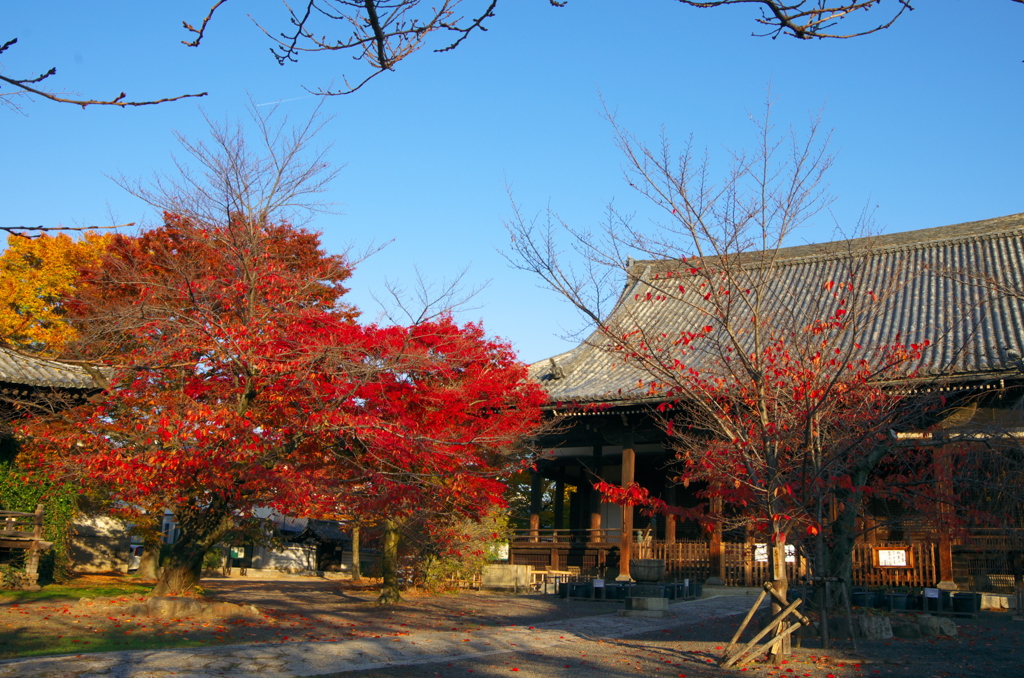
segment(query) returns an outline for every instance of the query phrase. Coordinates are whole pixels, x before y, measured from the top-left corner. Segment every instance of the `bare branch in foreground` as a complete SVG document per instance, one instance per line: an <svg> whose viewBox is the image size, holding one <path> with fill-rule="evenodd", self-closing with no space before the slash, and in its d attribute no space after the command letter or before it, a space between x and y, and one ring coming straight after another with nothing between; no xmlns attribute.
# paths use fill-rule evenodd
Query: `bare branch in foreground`
<svg viewBox="0 0 1024 678"><path fill-rule="evenodd" d="M52 91L48 91L37 86L56 74L57 68L53 67L41 75L31 78L14 78L0 75L0 82L8 84L16 88L13 92L0 93L0 100L13 108L18 109L15 103L6 100L2 97L18 95L37 96L54 102L71 104L80 106L84 108L88 106L114 106L123 108L153 105L189 98L194 98L206 96L207 92L192 94L187 94L146 101L135 101L127 100L125 91L110 99L80 99ZM16 37L0 46L1 55L18 42Z"/></svg>

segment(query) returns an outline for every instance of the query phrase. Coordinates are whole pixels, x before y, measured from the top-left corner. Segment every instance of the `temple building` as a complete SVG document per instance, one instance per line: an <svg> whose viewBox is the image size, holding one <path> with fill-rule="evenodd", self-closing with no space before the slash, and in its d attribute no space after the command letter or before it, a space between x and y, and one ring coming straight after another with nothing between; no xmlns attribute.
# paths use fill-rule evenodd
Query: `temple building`
<svg viewBox="0 0 1024 678"><path fill-rule="evenodd" d="M714 259L628 261L622 294L601 328L571 351L531 365L530 373L549 393L548 417L556 426L537 441L541 454L532 479L530 528L518 531L512 544L511 562L628 578L630 557L665 558L670 574L736 585L758 585L766 579L765 535L739 524L705 527L667 515L646 516L636 508L605 502L593 486L600 481L626 487L635 482L671 506L707 506L720 513L715 497L702 497L703 486L678 484L679 466L665 423L686 424L687 395L663 378L681 336L696 337L711 316L694 272L715 265ZM822 288L852 277L885 298L859 335L873 341L930 342L904 378L888 376L884 387L923 396L942 392L943 409L902 430L890 431L893 450L914 446L930 449L939 460L948 442L994 440L1014 449L1024 424L1019 406L1024 389L1024 213L995 219L865 238L737 254L745 274L769 276L767 312L796 317L791 311L822 306ZM967 587L1010 587L1014 554L1024 549L1022 523L993 525L966 534L940 526L930 518L867 503L861 515L852 576L855 584ZM879 567L878 559L888 546L907 553L902 568ZM686 356L686 367L714 373L713 359L692 349ZM807 572L806 555L795 543L787 567L794 578ZM649 354L645 363L615 338L640 335Z"/></svg>

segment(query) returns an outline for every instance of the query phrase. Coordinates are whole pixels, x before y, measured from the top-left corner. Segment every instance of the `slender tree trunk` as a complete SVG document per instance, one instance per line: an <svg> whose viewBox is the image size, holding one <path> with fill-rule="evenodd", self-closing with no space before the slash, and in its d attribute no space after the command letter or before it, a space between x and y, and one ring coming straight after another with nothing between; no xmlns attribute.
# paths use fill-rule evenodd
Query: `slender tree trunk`
<svg viewBox="0 0 1024 678"><path fill-rule="evenodd" d="M180 594L190 590L196 586L200 578L204 556L209 550L217 545L234 525L231 515L221 507L219 501L204 509L186 508L176 512L181 537L170 548L161 563L164 568L151 595Z"/></svg>
<svg viewBox="0 0 1024 678"><path fill-rule="evenodd" d="M770 569L769 574L774 590L783 598L788 600L788 578L785 565L786 552L785 543L782 539L784 535L780 533L772 534L773 542L769 551L769 561ZM771 657L787 657L791 652L791 637L788 636L772 648ZM771 606L772 618L783 610L783 606L773 599ZM780 634L786 625L783 621L775 631L775 635Z"/></svg>
<svg viewBox="0 0 1024 678"><path fill-rule="evenodd" d="M357 582L362 580L360 558L360 526L356 525L352 527L352 580Z"/></svg>
<svg viewBox="0 0 1024 678"><path fill-rule="evenodd" d="M377 602L382 605L399 603L401 599L398 576L399 558L398 550L400 537L399 522L392 518L387 518L384 522L384 529L381 562L383 581L381 592Z"/></svg>

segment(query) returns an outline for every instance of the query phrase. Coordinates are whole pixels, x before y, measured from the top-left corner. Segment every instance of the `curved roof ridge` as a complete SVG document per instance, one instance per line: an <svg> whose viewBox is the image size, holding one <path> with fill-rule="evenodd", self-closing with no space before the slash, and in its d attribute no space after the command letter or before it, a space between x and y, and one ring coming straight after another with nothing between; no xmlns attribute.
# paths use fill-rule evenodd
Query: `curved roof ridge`
<svg viewBox="0 0 1024 678"><path fill-rule="evenodd" d="M766 253L760 260L777 271L770 289L788 295L786 303L795 308L814 308L812 279L832 280L845 260L863 256L866 266L861 273L868 281L883 280L903 265L921 273L914 284L902 285L867 329L873 342L885 337L901 336L910 341L931 340L935 348L913 368L930 379L941 375L956 381L997 378L1024 373L1024 366L1007 359L1009 347L1018 351L1024 346L1024 297L999 298L999 303L978 304L978 292L970 282L940 276L944 268L984 271L1020 288L1024 279L1024 213L997 218L879 236L792 247ZM598 329L572 350L532 364L529 375L541 383L554 402L586 403L647 401L656 396L650 391L651 376L615 351L601 350L607 340ZM679 259L629 261L623 292L604 322L609 327L619 322L625 329L642 328L656 338L677 336L681 331L704 325L700 304L637 304L638 285L647 285L657 296L659 273L681 263ZM748 252L749 269L754 269L758 252ZM697 357L695 365L702 370L704 358ZM895 259L908 258L902 265Z"/></svg>
<svg viewBox="0 0 1024 678"><path fill-rule="evenodd" d="M818 243L809 243L784 247L773 250L750 250L729 254L730 256L753 257L760 255L769 255L775 264L833 260L860 255L869 250L892 253L915 251L933 247L937 244L953 244L969 242L981 242L1004 237L1019 232L1024 232L1024 212L1001 217L929 228ZM659 268L682 260L678 259L652 259L648 260L632 260L629 275L639 275L638 267L654 266ZM709 255L702 260L713 261L718 255ZM700 260L700 256L690 258Z"/></svg>

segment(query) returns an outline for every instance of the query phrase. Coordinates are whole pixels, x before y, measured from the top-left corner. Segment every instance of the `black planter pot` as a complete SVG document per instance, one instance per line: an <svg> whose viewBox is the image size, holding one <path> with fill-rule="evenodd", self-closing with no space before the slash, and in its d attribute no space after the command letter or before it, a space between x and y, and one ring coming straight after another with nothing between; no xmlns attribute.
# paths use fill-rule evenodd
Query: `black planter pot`
<svg viewBox="0 0 1024 678"><path fill-rule="evenodd" d="M628 596L628 587L621 584L605 584L604 594L605 600L625 600Z"/></svg>
<svg viewBox="0 0 1024 678"><path fill-rule="evenodd" d="M569 583L569 597L583 597L588 598L593 597L593 587L592 583Z"/></svg>
<svg viewBox="0 0 1024 678"><path fill-rule="evenodd" d="M866 591L853 591L851 594L851 605L859 607L868 607L870 597L872 603L874 596Z"/></svg>
<svg viewBox="0 0 1024 678"><path fill-rule="evenodd" d="M954 612L975 614L980 612L981 604L981 595L973 592L956 592L952 594L952 608Z"/></svg>

